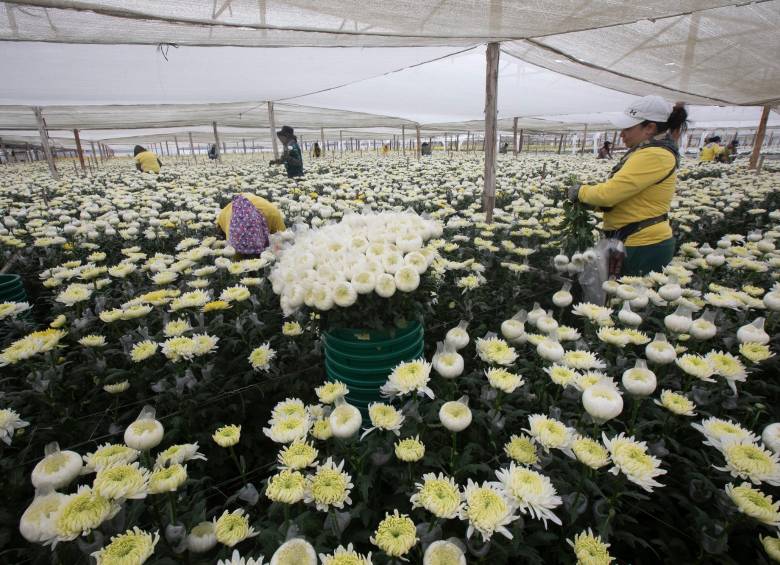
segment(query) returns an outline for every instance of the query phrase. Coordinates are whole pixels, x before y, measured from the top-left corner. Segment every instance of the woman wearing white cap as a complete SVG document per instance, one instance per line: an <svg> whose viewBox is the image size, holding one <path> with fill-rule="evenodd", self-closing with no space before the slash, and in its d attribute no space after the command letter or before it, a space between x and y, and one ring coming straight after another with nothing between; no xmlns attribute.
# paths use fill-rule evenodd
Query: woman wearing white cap
<svg viewBox="0 0 780 565"><path fill-rule="evenodd" d="M625 258L610 258L610 275L644 275L652 271L659 271L671 261L675 250L675 243L668 217L676 186L676 174L680 159L676 141L687 126L687 112L682 105L675 106L658 96L647 96L638 100L626 109L622 115L610 121L616 126L622 128L621 137L629 150L612 170L607 180L600 184L575 186L570 191L569 198L604 210L603 221L606 237L621 240L625 246Z"/></svg>

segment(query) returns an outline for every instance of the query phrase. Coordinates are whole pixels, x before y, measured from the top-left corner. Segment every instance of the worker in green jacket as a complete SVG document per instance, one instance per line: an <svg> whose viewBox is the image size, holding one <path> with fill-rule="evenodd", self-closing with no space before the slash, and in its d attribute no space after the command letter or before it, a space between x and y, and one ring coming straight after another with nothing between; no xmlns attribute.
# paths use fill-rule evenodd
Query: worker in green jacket
<svg viewBox="0 0 780 565"><path fill-rule="evenodd" d="M621 138L629 149L613 169L605 182L593 185L573 186L568 193L571 199L599 208L603 211L603 227L606 237L624 242L624 256L615 261L610 258L611 275L630 275L641 276L653 271L660 271L673 259L676 243L668 218L675 189L680 158L677 142L687 126L687 113L683 105L673 105L659 96L646 96L636 101L617 118L612 120L613 124L622 129Z"/></svg>
<svg viewBox="0 0 780 565"><path fill-rule="evenodd" d="M289 178L304 176L303 163L301 150L294 132L293 128L285 125L276 134L278 138L282 143L284 147L282 156L278 159L269 161L271 165L278 164L284 164L287 174Z"/></svg>

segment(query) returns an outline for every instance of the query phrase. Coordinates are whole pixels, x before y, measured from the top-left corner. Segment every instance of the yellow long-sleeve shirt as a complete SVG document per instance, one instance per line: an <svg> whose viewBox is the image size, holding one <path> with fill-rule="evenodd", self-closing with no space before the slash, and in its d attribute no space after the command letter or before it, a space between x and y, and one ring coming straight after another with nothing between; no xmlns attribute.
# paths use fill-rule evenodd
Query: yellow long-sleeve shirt
<svg viewBox="0 0 780 565"><path fill-rule="evenodd" d="M276 206L267 200L263 198L250 193L242 193L241 195L247 198L264 216L270 233L275 233L286 229L283 216ZM232 216L232 203L230 203L220 211L216 222L228 238L229 235L229 228Z"/></svg>
<svg viewBox="0 0 780 565"><path fill-rule="evenodd" d="M717 155L721 153L723 150L718 143L712 142L702 147L700 154L699 161L704 162L713 161Z"/></svg>
<svg viewBox="0 0 780 565"><path fill-rule="evenodd" d="M675 166L675 157L669 150L659 147L647 147L634 152L615 175L604 183L581 186L578 195L580 201L590 205L611 209L603 213L604 230L616 230L631 223L659 216L669 212L674 194L676 182L676 171L661 181ZM630 247L650 245L662 242L673 236L670 224L666 221L645 228L628 237L625 244Z"/></svg>
<svg viewBox="0 0 780 565"><path fill-rule="evenodd" d="M143 172L150 172L159 173L160 171L160 167L157 156L153 153L147 150L140 153L134 157L135 161L139 164Z"/></svg>

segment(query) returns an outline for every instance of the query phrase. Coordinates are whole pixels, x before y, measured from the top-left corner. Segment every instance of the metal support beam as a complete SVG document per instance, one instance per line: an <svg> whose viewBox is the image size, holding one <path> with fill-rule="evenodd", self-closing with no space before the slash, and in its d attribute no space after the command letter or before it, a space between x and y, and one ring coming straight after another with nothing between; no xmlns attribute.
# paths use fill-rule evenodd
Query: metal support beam
<svg viewBox="0 0 780 565"><path fill-rule="evenodd" d="M417 159L419 160L421 156L421 146L420 131L420 127L418 123L416 126L416 144L417 142L416 153Z"/></svg>
<svg viewBox="0 0 780 565"><path fill-rule="evenodd" d="M518 117L514 117L513 122L513 155L516 157L518 153Z"/></svg>
<svg viewBox="0 0 780 565"><path fill-rule="evenodd" d="M191 151L191 154L194 162L196 162L195 151L193 140L191 131L188 134Z"/></svg>

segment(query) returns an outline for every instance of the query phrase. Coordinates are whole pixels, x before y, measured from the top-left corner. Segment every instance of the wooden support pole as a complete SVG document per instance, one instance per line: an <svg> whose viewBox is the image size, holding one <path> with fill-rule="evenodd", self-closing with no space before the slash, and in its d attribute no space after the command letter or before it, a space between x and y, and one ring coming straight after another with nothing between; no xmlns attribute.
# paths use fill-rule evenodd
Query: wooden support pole
<svg viewBox="0 0 780 565"><path fill-rule="evenodd" d="M170 156L170 150L168 141L166 139L165 144L165 148L167 156Z"/></svg>
<svg viewBox="0 0 780 565"><path fill-rule="evenodd" d="M520 129L518 153L521 153L523 149L524 143L524 129Z"/></svg>
<svg viewBox="0 0 780 565"><path fill-rule="evenodd" d="M421 147L420 132L420 128L418 123L416 126L416 140L417 146L416 151L417 159L419 160L421 156Z"/></svg>
<svg viewBox="0 0 780 565"><path fill-rule="evenodd" d="M180 145L179 147L177 136L174 136L174 141L177 157L180 157L181 154L180 149Z"/></svg>
<svg viewBox="0 0 780 565"><path fill-rule="evenodd" d="M514 117L513 122L513 155L516 157L518 153L518 117Z"/></svg>
<svg viewBox="0 0 780 565"><path fill-rule="evenodd" d="M483 206L486 216L486 222L491 224L493 217L493 211L495 206L496 172L496 147L497 125L497 97L498 67L500 51L500 43L492 42L487 44L486 59L486 88L484 146L485 152Z"/></svg>
<svg viewBox="0 0 780 565"><path fill-rule="evenodd" d="M752 152L749 163L749 169L756 169L764 138L768 119L770 111L770 106L767 105L763 107L762 113L756 134L754 140Z"/></svg>
<svg viewBox="0 0 780 565"><path fill-rule="evenodd" d="M274 111L274 105L272 101L268 101L268 114L270 129L270 133L272 142L274 158L275 160L279 160L279 153L278 142L276 134L276 129Z"/></svg>
<svg viewBox="0 0 780 565"><path fill-rule="evenodd" d="M83 151L80 138L78 128L73 130L77 151L78 159L79 159L82 172L86 172L86 168L84 160Z"/></svg>
<svg viewBox="0 0 780 565"><path fill-rule="evenodd" d="M99 166L98 159L94 142L90 140L90 143L92 155L93 160L95 164L96 170Z"/></svg>
<svg viewBox="0 0 780 565"><path fill-rule="evenodd" d="M405 134L405 126L406 125L402 124L402 135L401 133L402 139L402 145L403 149L402 153L405 157L406 153Z"/></svg>
<svg viewBox="0 0 780 565"><path fill-rule="evenodd" d="M557 153L560 155L562 151L564 139L564 135L566 135L562 133L560 136Z"/></svg>
<svg viewBox="0 0 780 565"><path fill-rule="evenodd" d="M188 132L189 141L190 145L191 153L193 160L193 162L197 162L195 155L195 150L193 141L192 134L191 132Z"/></svg>
<svg viewBox="0 0 780 565"><path fill-rule="evenodd" d="M243 138L242 137L243 153L245 154L247 153L246 140Z"/></svg>
<svg viewBox="0 0 780 565"><path fill-rule="evenodd" d="M580 150L580 154L583 154L586 146L587 138L587 132L588 128L586 123L584 129L583 134L583 140L582 145Z"/></svg>
<svg viewBox="0 0 780 565"><path fill-rule="evenodd" d="M218 133L217 122L213 120L212 124L216 151L217 161L221 163L221 155L222 151L220 147L220 142Z"/></svg>
<svg viewBox="0 0 780 565"><path fill-rule="evenodd" d="M339 148L341 156L343 157L343 133L340 129L339 134Z"/></svg>
<svg viewBox="0 0 780 565"><path fill-rule="evenodd" d="M41 108L37 106L33 108L37 123L43 151L47 161L51 176L56 180L59 180L59 174L56 168L50 146L46 127ZM44 199L48 204L48 195L44 187Z"/></svg>
<svg viewBox="0 0 780 565"><path fill-rule="evenodd" d="M325 149L326 147L324 131L324 128L321 127L320 135L321 147L321 156L325 157L324 156Z"/></svg>

